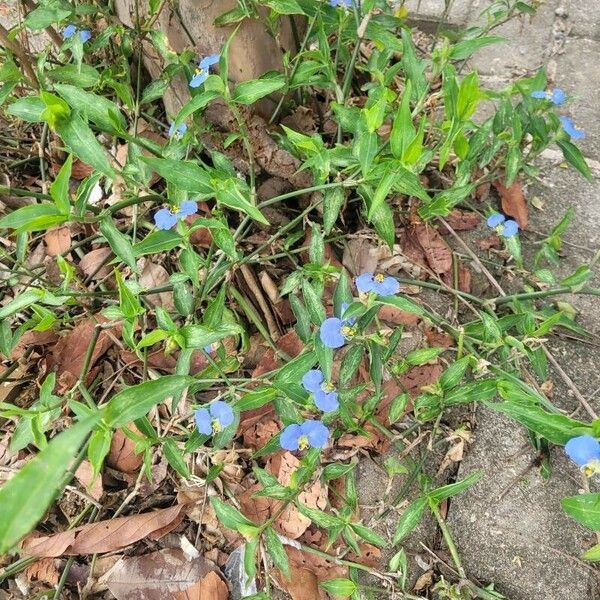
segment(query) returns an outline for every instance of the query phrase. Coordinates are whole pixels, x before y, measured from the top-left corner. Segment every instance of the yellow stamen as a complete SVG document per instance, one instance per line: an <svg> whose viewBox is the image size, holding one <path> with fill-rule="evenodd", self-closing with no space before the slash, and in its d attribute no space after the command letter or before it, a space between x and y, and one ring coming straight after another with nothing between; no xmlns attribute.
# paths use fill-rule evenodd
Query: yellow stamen
<svg viewBox="0 0 600 600"><path fill-rule="evenodd" d="M592 459L585 465L581 469L583 473L586 477L591 477L592 475L600 473L600 459Z"/></svg>
<svg viewBox="0 0 600 600"><path fill-rule="evenodd" d="M356 336L356 328L349 326L346 325L341 327L340 332L345 338L352 338L355 334Z"/></svg>
<svg viewBox="0 0 600 600"><path fill-rule="evenodd" d="M308 448L310 444L309 443L307 436L301 436L298 440L298 446L300 450L304 450Z"/></svg>
<svg viewBox="0 0 600 600"><path fill-rule="evenodd" d="M211 422L212 428L214 433L219 433L222 429L222 427L218 419L214 418Z"/></svg>
<svg viewBox="0 0 600 600"><path fill-rule="evenodd" d="M330 382L325 382L321 384L321 387L322 391L329 392L331 392L335 390L335 386Z"/></svg>
<svg viewBox="0 0 600 600"><path fill-rule="evenodd" d="M385 276L382 274L378 274L374 276L374 280L378 283L382 283L385 279Z"/></svg>

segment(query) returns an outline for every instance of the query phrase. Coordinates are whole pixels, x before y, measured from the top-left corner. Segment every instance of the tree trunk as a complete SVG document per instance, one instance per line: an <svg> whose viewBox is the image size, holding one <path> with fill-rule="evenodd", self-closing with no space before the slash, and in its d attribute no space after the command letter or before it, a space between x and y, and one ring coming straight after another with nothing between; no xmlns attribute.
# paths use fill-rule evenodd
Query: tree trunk
<svg viewBox="0 0 600 600"><path fill-rule="evenodd" d="M155 27L163 31L166 35L173 50L179 53L186 49L193 49L199 57L219 52L235 27L215 27L213 23L218 16L238 5L236 0L178 0L178 10L172 10L167 2L155 23ZM277 40L267 32L265 25L257 19L248 19L243 22L231 44L229 55L229 78L235 82L255 78L269 70L281 70L283 53L295 49L293 34L289 18L283 17L280 25L280 34ZM164 96L166 110L171 115L176 114L189 98L188 83L183 76L178 76ZM134 27L136 1L140 12L139 18L144 19L148 13L148 0L116 0L117 15L126 26ZM163 68L163 60L148 42L144 42L144 63L153 80L159 78Z"/></svg>

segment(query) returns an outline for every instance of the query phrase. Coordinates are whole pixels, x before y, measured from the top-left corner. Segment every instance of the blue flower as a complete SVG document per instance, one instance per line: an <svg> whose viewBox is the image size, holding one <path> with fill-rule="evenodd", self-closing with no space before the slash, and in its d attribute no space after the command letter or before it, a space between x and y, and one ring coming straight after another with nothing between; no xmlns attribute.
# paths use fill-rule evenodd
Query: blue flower
<svg viewBox="0 0 600 600"><path fill-rule="evenodd" d="M168 133L169 137L174 137L177 139L181 139L187 130L187 126L185 123L181 123L179 126L175 127L175 123L171 123L169 129Z"/></svg>
<svg viewBox="0 0 600 600"><path fill-rule="evenodd" d="M343 318L345 312L348 306L348 303L343 303L341 307L342 318L334 317L327 318L321 325L320 330L320 339L326 347L333 348L339 348L345 345L346 341L354 336L357 332L354 326L356 318Z"/></svg>
<svg viewBox="0 0 600 600"><path fill-rule="evenodd" d="M600 464L600 444L597 439L589 435L582 435L570 439L565 446L564 450L568 457L577 465L583 468L584 472L588 476L599 470Z"/></svg>
<svg viewBox="0 0 600 600"><path fill-rule="evenodd" d="M377 296L389 296L398 293L400 286L399 282L395 278L379 274L375 275L372 273L367 272L360 275L356 278L356 285L359 292L364 293L374 292Z"/></svg>
<svg viewBox="0 0 600 600"><path fill-rule="evenodd" d="M317 407L324 412L330 412L335 410L339 407L338 396L338 392L333 384L325 381L324 375L322 371L318 369L311 369L303 376L302 383L303 387L314 395L314 400Z"/></svg>
<svg viewBox="0 0 600 600"><path fill-rule="evenodd" d="M197 88L201 86L209 76L210 67L218 63L220 59L220 54L214 54L206 57L199 61L198 66L195 70L195 73L190 82L189 86L193 88Z"/></svg>
<svg viewBox="0 0 600 600"><path fill-rule="evenodd" d="M543 90L538 90L531 93L531 97L538 99L545 99L551 101L554 105L558 106L563 104L566 99L566 95L563 90L559 88L555 88L552 92Z"/></svg>
<svg viewBox="0 0 600 600"><path fill-rule="evenodd" d="M564 131L573 139L580 139L585 137L585 131L577 128L572 120L568 117L564 116L560 116L559 118L562 125Z"/></svg>
<svg viewBox="0 0 600 600"><path fill-rule="evenodd" d="M300 424L292 424L287 426L282 432L280 438L280 444L283 449L291 451L304 450L310 447L323 448L328 444L329 432L326 426L318 420L307 420Z"/></svg>
<svg viewBox="0 0 600 600"><path fill-rule="evenodd" d="M329 0L329 2L330 6L335 7L352 8L353 2L353 0Z"/></svg>
<svg viewBox="0 0 600 600"><path fill-rule="evenodd" d="M217 400L211 403L206 407L200 408L195 411L195 421L199 432L206 435L211 435L219 432L234 422L234 413L231 407L224 401Z"/></svg>
<svg viewBox="0 0 600 600"><path fill-rule="evenodd" d="M79 36L82 43L84 43L91 39L92 35L90 30L79 30L74 24L70 24L64 28L62 32L63 39L68 39L72 37L79 31Z"/></svg>
<svg viewBox="0 0 600 600"><path fill-rule="evenodd" d="M488 217L487 222L488 227L496 230L499 235L506 238L515 236L519 232L519 227L516 221L509 219L507 221L505 216L499 213L494 213Z"/></svg>
<svg viewBox="0 0 600 600"><path fill-rule="evenodd" d="M185 201L180 204L179 209L175 213L167 208L163 208L157 211L154 215L154 221L159 230L169 230L176 224L178 220L197 213L198 211L197 203L193 201Z"/></svg>

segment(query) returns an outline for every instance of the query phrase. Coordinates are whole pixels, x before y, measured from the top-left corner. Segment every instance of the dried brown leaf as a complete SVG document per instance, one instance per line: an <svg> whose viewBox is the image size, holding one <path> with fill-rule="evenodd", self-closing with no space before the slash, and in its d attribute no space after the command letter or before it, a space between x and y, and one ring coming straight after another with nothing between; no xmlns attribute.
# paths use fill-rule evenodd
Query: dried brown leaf
<svg viewBox="0 0 600 600"><path fill-rule="evenodd" d="M26 540L23 546L26 554L30 556L43 557L56 557L66 555L90 554L110 552L121 549L133 543L159 532L163 535L170 531L182 521L185 513L186 505L176 505L169 508L157 510L157 511L91 523L71 530L48 536Z"/></svg>
<svg viewBox="0 0 600 600"><path fill-rule="evenodd" d="M140 286L147 289L161 286L169 283L169 274L165 268L160 264L154 263L142 257L138 263L143 263L139 280ZM160 306L169 311L175 310L173 299L173 293L168 291L146 295L146 300L153 306Z"/></svg>
<svg viewBox="0 0 600 600"><path fill-rule="evenodd" d="M112 468L124 473L136 473L141 466L143 461L143 454L135 454L135 442L129 438L120 429L114 432L109 453L106 459L106 464ZM135 433L140 434L135 424L131 423L127 428Z"/></svg>
<svg viewBox="0 0 600 600"><path fill-rule="evenodd" d="M528 209L527 202L524 195L521 182L517 180L511 186L507 188L501 180L496 180L491 183L500 195L502 211L506 214L515 219L521 229L526 229L528 222Z"/></svg>
<svg viewBox="0 0 600 600"><path fill-rule="evenodd" d="M445 221L456 231L466 231L475 229L481 222L481 218L478 213L470 211L465 211L458 209L454 209L445 217ZM447 229L441 224L440 233L446 233Z"/></svg>
<svg viewBox="0 0 600 600"><path fill-rule="evenodd" d="M292 600L321 600L324 596L319 587L319 581L316 575L313 571L290 564L290 579L278 572L277 573L277 579L279 584L290 596Z"/></svg>
<svg viewBox="0 0 600 600"><path fill-rule="evenodd" d="M145 555L121 559L103 579L111 593L119 600L226 600L228 596L227 586L220 578L213 563L200 556L190 560L181 549L167 548ZM215 595L204 595L208 592Z"/></svg>
<svg viewBox="0 0 600 600"><path fill-rule="evenodd" d="M400 377L400 381L408 393L413 397L419 394L423 386L431 385L437 381L443 372L442 366L438 364L426 364L413 367Z"/></svg>
<svg viewBox="0 0 600 600"><path fill-rule="evenodd" d="M54 586L58 584L60 577L60 572L56 563L59 562L52 558L43 558L33 563L26 568L24 572L25 576L29 581L34 580L44 582L52 586Z"/></svg>
<svg viewBox="0 0 600 600"><path fill-rule="evenodd" d="M110 273L110 269L106 263L112 254L112 250L108 247L100 247L87 252L81 259L79 263L80 268L86 277L92 278L94 280L106 278Z"/></svg>
<svg viewBox="0 0 600 600"><path fill-rule="evenodd" d="M75 478L86 488L86 492L95 500L99 500L103 493L102 479L100 475L94 478L93 473L93 468L90 462L84 459L75 472Z"/></svg>
<svg viewBox="0 0 600 600"><path fill-rule="evenodd" d="M425 257L429 266L434 272L439 274L451 271L452 265L452 251L437 229L425 224L414 225L413 232L419 244L423 250Z"/></svg>
<svg viewBox="0 0 600 600"><path fill-rule="evenodd" d="M44 241L46 245L46 252L48 256L56 256L68 252L71 246L71 233L69 225L64 225L48 229L44 235Z"/></svg>

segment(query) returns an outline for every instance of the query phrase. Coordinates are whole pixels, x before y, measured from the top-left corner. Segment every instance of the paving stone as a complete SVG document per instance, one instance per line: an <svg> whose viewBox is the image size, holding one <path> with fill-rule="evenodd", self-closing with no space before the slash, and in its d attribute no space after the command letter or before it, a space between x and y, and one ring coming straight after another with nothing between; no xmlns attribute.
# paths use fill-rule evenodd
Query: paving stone
<svg viewBox="0 0 600 600"><path fill-rule="evenodd" d="M569 24L571 28L571 33L573 36L594 39L600 42L600 3L596 1L575 0L571 0L570 4L566 9Z"/></svg>
<svg viewBox="0 0 600 600"><path fill-rule="evenodd" d="M407 0L405 6L409 12L409 16L411 20L419 20L439 22L444 13L446 0ZM455 0L451 5L445 21L449 24L459 25L465 23L472 15L470 8L473 0Z"/></svg>
<svg viewBox="0 0 600 600"><path fill-rule="evenodd" d="M494 30L492 34L506 37L508 42L485 47L478 51L471 61L471 66L483 74L504 76L508 73L519 75L527 71L535 71L544 64L545 57L553 38L552 27L555 17L555 9L559 4L561 0L549 0L542 4L535 15L531 17L527 16L512 20ZM472 18L490 3L485 0L474 0L471 6Z"/></svg>
<svg viewBox="0 0 600 600"><path fill-rule="evenodd" d="M458 476L463 477L480 470L484 475L480 481L451 502L448 523L468 574L483 583L494 582L496 590L513 600L564 600L597 598L600 591L597 572L577 557L595 542L594 534L575 523L562 510L559 499L579 492L578 471L566 461L561 450L552 449L553 474L549 480L543 480L534 464L535 457L524 430L505 416L489 409L479 408L475 442L461 464Z"/></svg>
<svg viewBox="0 0 600 600"><path fill-rule="evenodd" d="M571 116L577 125L584 129L587 135L585 139L576 141L588 157L600 159L600 71L600 41L576 38L568 38L565 46L564 53L556 57L556 85L573 95L573 99L562 112Z"/></svg>

